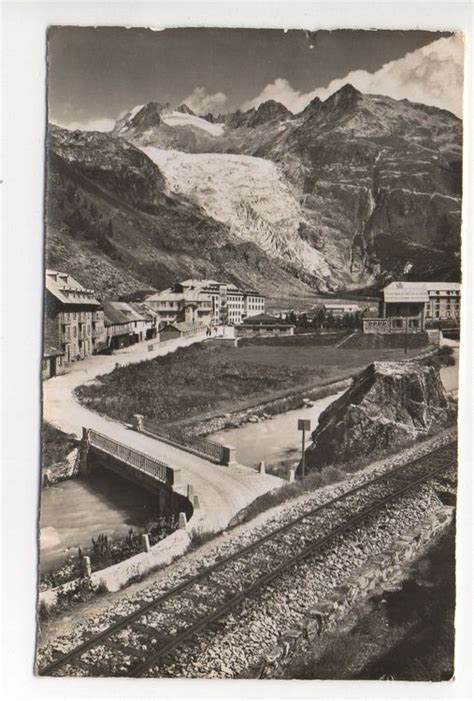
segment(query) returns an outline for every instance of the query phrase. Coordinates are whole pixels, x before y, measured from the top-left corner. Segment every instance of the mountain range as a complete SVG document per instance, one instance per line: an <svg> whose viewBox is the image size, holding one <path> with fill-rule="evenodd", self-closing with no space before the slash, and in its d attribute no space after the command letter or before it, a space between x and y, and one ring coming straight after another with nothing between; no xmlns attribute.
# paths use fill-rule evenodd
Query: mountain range
<svg viewBox="0 0 474 701"><path fill-rule="evenodd" d="M46 262L49 267L66 270L103 296L128 296L163 288L184 277L224 278L246 288L253 287L271 297L376 288L392 278L459 280L462 182L462 121L445 110L383 96L363 94L348 84L323 102L316 98L297 116L273 100L247 111L217 116L197 116L186 104L176 108L156 102L136 106L117 121L111 133L71 131L50 125L48 131L48 164L46 222Z"/></svg>

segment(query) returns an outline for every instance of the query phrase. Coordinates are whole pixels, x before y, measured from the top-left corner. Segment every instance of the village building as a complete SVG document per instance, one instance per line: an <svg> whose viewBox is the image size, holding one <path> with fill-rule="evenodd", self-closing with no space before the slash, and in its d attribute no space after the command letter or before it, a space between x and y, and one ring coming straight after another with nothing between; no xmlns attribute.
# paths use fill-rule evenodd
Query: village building
<svg viewBox="0 0 474 701"><path fill-rule="evenodd" d="M244 292L244 303L243 318L246 318L259 315L265 313L265 296L259 293L254 290L248 290Z"/></svg>
<svg viewBox="0 0 474 701"><path fill-rule="evenodd" d="M159 336L160 342L162 342L178 338L186 338L194 336L198 334L210 332L210 327L207 325L197 325L191 322L173 322L164 326L160 329Z"/></svg>
<svg viewBox="0 0 474 701"><path fill-rule="evenodd" d="M182 322L188 322L198 325L238 325L247 317L256 315L265 311L265 297L257 292L252 290L244 292L232 284L224 283L209 279L189 279L178 283L172 287L150 296L146 299L146 303L158 314L161 323Z"/></svg>
<svg viewBox="0 0 474 701"><path fill-rule="evenodd" d="M58 334L58 350L64 354L64 362L68 363L79 360L99 351L105 344L104 311L93 290L86 289L67 273L47 270L45 276L45 320L51 321L56 326Z"/></svg>
<svg viewBox="0 0 474 701"><path fill-rule="evenodd" d="M50 378L63 373L65 369L64 354L60 349L60 339L58 326L53 319L46 318L44 322L43 337L42 377L43 380Z"/></svg>
<svg viewBox="0 0 474 701"><path fill-rule="evenodd" d="M325 303L323 306L326 315L330 315L336 318L341 318L347 315L354 315L361 312L361 308L358 304L352 303L347 303L342 302L338 303Z"/></svg>
<svg viewBox="0 0 474 701"><path fill-rule="evenodd" d="M104 309L107 347L114 350L126 347L146 340L150 340L157 337L158 329L158 315L144 303L132 303L117 301L109 301L104 303Z"/></svg>
<svg viewBox="0 0 474 701"><path fill-rule="evenodd" d="M145 303L129 303L144 319L144 330L145 336L144 340L151 340L157 338L159 323L159 316L154 310Z"/></svg>
<svg viewBox="0 0 474 701"><path fill-rule="evenodd" d="M459 319L460 311L460 283L402 281L395 281L383 288L378 318L365 318L363 322L364 333L415 333L423 331L434 322Z"/></svg>
<svg viewBox="0 0 474 701"><path fill-rule="evenodd" d="M197 325L207 325L211 323L212 311L212 302L211 297L198 289L184 288L178 284L173 287L156 293L148 297L145 302L147 306L157 314L159 326L177 321L179 322L184 321L193 323Z"/></svg>
<svg viewBox="0 0 474 701"><path fill-rule="evenodd" d="M267 336L285 336L294 334L295 326L285 321L267 314L259 314L246 319L240 324L235 327L236 337Z"/></svg>

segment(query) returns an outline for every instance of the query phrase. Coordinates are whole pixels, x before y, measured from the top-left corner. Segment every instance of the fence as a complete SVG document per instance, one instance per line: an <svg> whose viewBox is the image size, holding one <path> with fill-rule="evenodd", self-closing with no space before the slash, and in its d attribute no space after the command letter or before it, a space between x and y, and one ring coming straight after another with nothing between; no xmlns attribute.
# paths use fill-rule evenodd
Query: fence
<svg viewBox="0 0 474 701"><path fill-rule="evenodd" d="M422 320L418 317L387 317L383 318L363 318L363 334L373 333L375 334L386 333L419 333L424 330Z"/></svg>
<svg viewBox="0 0 474 701"><path fill-rule="evenodd" d="M158 438L163 439L189 449L219 464L228 464L233 461L230 458L230 451L232 448L199 436L187 436L180 432L176 431L171 431L162 427L147 418L141 418L137 423L136 428L152 435Z"/></svg>
<svg viewBox="0 0 474 701"><path fill-rule="evenodd" d="M166 464L158 460L118 442L103 435L93 430L89 430L89 442L91 447L94 447L120 460L142 472L147 473L163 483L172 485L173 481L173 470Z"/></svg>

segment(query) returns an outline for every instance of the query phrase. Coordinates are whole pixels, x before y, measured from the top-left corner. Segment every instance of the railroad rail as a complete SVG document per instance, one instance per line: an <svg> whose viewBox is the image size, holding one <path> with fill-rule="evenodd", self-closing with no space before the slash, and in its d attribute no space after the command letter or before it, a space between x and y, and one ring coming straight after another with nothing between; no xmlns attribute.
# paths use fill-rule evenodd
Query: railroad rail
<svg viewBox="0 0 474 701"><path fill-rule="evenodd" d="M456 443L453 442L422 457L394 468L305 513L210 566L196 575L147 602L137 602L137 609L50 663L39 671L39 675L114 676L142 676L152 667L167 660L184 644L191 644L198 634L209 629L245 600L276 580L292 567L326 547L340 535L367 520L378 511L407 492L448 470L457 463ZM135 641L133 646L125 645L121 636L124 632ZM116 665L109 664L112 657ZM104 667L104 650L107 659Z"/></svg>

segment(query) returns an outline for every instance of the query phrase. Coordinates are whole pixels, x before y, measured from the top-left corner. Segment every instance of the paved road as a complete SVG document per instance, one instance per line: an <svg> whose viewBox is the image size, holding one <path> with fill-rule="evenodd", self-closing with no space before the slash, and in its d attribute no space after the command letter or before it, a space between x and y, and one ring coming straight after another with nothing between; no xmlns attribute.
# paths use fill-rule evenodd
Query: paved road
<svg viewBox="0 0 474 701"><path fill-rule="evenodd" d="M75 387L113 370L117 363L122 366L169 353L177 349L205 339L203 335L187 339L175 339L162 343L155 342L153 350L148 350L149 341L116 352L113 356L93 356L71 366L68 373L48 380L43 384L44 406L44 419L65 432L81 436L83 426L94 429L106 435L165 462L179 471L174 479L177 484L192 484L195 492L199 497L201 508L195 512L192 521L194 527L214 531L224 528L235 514L260 495L282 484L281 479L268 475L263 476L251 469L243 466L229 468L216 465L175 447L129 429L125 425L98 414L79 404L74 394Z"/></svg>

